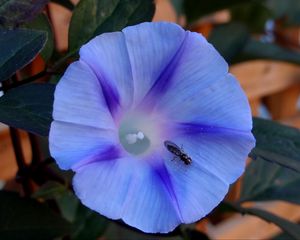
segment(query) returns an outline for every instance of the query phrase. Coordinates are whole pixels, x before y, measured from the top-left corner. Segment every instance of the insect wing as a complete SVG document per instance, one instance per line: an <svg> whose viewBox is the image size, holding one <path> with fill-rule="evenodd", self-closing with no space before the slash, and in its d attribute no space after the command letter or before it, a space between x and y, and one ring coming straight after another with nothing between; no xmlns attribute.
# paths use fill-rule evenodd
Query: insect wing
<svg viewBox="0 0 300 240"><path fill-rule="evenodd" d="M181 154L181 151L179 147L174 143L170 141L165 141L164 144L165 146L168 150L169 151L174 154L178 156L182 155Z"/></svg>

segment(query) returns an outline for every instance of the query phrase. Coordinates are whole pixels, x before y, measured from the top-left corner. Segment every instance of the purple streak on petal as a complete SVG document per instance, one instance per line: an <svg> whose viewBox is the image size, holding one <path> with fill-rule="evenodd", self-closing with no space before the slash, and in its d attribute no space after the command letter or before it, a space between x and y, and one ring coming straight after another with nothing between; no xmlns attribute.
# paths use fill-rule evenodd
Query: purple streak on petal
<svg viewBox="0 0 300 240"><path fill-rule="evenodd" d="M190 32L186 32L183 40L180 46L175 54L171 60L163 70L148 92L141 102L139 106L140 107L142 108L146 106L148 110L152 110L156 103L155 99L159 99L160 95L164 94L170 86L172 82L172 76L174 72L185 49L189 33Z"/></svg>
<svg viewBox="0 0 300 240"><path fill-rule="evenodd" d="M164 164L162 163L158 165L160 166L155 166L154 169L156 173L159 177L166 188L170 197L175 210L181 222L183 222L183 218L181 213L178 201L170 178L169 173Z"/></svg>
<svg viewBox="0 0 300 240"><path fill-rule="evenodd" d="M115 89L115 87L109 84L109 79L102 73L100 73L100 69L97 70L99 71L95 71L91 65L87 62L85 62L91 69L97 77L99 81L102 88L103 94L107 104L108 108L109 109L112 116L115 117L118 109L120 106L120 98L117 89Z"/></svg>
<svg viewBox="0 0 300 240"><path fill-rule="evenodd" d="M112 145L108 147L101 152L96 154L96 155L87 159L81 161L73 166L72 169L74 171L78 171L80 168L93 163L100 161L107 161L114 160L120 158L121 155L120 150L117 146Z"/></svg>
<svg viewBox="0 0 300 240"><path fill-rule="evenodd" d="M107 83L109 82L104 80L102 81L100 80L101 85L103 90L103 93L107 103L107 105L113 117L116 113L120 105L120 101L119 96L116 89L115 89Z"/></svg>
<svg viewBox="0 0 300 240"><path fill-rule="evenodd" d="M56 161L61 169L66 170L85 159L91 158L104 150L108 147L112 145L117 144L118 138L114 129L105 129L105 123L101 122L99 125L99 128L91 126L86 126L79 123L73 123L55 120L51 123L51 127L49 137L49 148L51 155ZM69 118L74 117L77 115L83 114L82 111L77 111L72 115L69 116ZM91 114L88 116L96 116ZM104 123L103 127L100 125Z"/></svg>
<svg viewBox="0 0 300 240"><path fill-rule="evenodd" d="M217 126L203 125L205 124L195 123L176 123L175 126L175 132L178 134L182 135L186 135L206 133L212 134L229 135L243 135L247 136L249 135L249 131L235 129Z"/></svg>

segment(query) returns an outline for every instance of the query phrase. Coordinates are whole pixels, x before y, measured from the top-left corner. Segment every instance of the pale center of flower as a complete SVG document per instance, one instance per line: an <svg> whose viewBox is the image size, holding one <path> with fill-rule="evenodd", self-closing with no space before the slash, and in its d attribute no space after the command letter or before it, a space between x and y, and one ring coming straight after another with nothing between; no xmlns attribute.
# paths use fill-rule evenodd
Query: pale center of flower
<svg viewBox="0 0 300 240"><path fill-rule="evenodd" d="M131 113L124 117L120 124L119 129L119 139L121 144L126 151L131 154L136 155L144 154L159 141L158 126L157 121L150 117L149 116L145 117L144 114L133 114Z"/></svg>

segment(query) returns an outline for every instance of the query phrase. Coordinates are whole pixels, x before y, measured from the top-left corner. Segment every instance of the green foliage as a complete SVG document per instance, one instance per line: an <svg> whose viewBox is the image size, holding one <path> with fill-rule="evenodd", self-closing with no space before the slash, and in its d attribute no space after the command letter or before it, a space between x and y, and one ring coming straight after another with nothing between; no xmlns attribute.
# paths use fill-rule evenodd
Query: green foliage
<svg viewBox="0 0 300 240"><path fill-rule="evenodd" d="M74 5L72 2L73 1L67 0L51 0L51 2L58 4L62 6L71 11L73 10L75 6Z"/></svg>
<svg viewBox="0 0 300 240"><path fill-rule="evenodd" d="M32 21L24 25L25 28L31 29L38 30L42 31L47 32L47 41L44 47L41 52L41 55L45 61L48 61L52 55L54 48L54 37L52 31L51 26L47 17L45 14L40 14Z"/></svg>
<svg viewBox="0 0 300 240"><path fill-rule="evenodd" d="M50 181L46 183L36 192L31 196L38 199L55 201L62 216L71 223L71 233L70 238L73 240L79 240L84 239L95 240L99 238L99 236L103 236L108 239L118 239L122 236L134 240L150 239L173 240L182 240L181 233L182 232L178 227L175 231L168 234L146 234L134 228L128 226L120 221L116 223L114 223L97 213L87 208L80 203L78 199L66 186L56 182ZM183 231L186 238L184 239L197 239L196 236L205 236L200 233L198 233L188 228ZM59 175L63 176L64 172L60 171Z"/></svg>
<svg viewBox="0 0 300 240"><path fill-rule="evenodd" d="M109 226L106 231L104 235L105 240L106 239L119 239L121 235L122 236L126 236L127 239L134 240L187 240L192 240L188 234L182 233L182 232L179 227L174 230L174 231L167 234L147 234L142 232L137 229L128 226L120 221L116 221L109 224ZM181 236L184 235L184 237Z"/></svg>
<svg viewBox="0 0 300 240"><path fill-rule="evenodd" d="M254 118L253 132L256 139L256 146L249 155L254 159L247 168L244 176L240 201L260 201L283 200L293 203L300 204L299 183L300 185L300 161L299 157L300 145L300 130L280 124L273 121ZM239 208L237 208L240 212L257 216L267 221L275 223L294 239L300 239L300 226L265 211L258 209Z"/></svg>
<svg viewBox="0 0 300 240"><path fill-rule="evenodd" d="M214 45L214 46L220 53L225 59L228 62L232 62L232 61L242 50L246 44L250 37L247 27L243 24L233 22L233 23L219 25L219 26L215 27L209 36L208 41Z"/></svg>
<svg viewBox="0 0 300 240"><path fill-rule="evenodd" d="M256 208L245 208L239 205L235 204L227 203L230 208L235 211L239 212L243 214L247 214L251 215L256 216L268 222L274 223L275 224L279 227L287 234L294 239L299 240L300 238L300 225L296 224L278 216L264 210Z"/></svg>
<svg viewBox="0 0 300 240"><path fill-rule="evenodd" d="M209 36L208 41L214 45L214 46L226 60L231 64L252 60L262 59L284 61L292 63L300 64L300 53L290 50L280 46L273 43L268 43L257 40L251 37L250 33L247 28L247 26L241 23L231 22L231 23L219 25L220 26L215 27Z"/></svg>
<svg viewBox="0 0 300 240"><path fill-rule="evenodd" d="M205 234L197 230L186 230L186 235L187 235L186 239L189 240L210 240L210 238Z"/></svg>
<svg viewBox="0 0 300 240"><path fill-rule="evenodd" d="M49 181L42 186L35 192L32 195L32 197L38 199L40 198L45 200L52 199L58 197L59 197L66 191L66 187L63 185L57 182L53 181Z"/></svg>
<svg viewBox="0 0 300 240"><path fill-rule="evenodd" d="M69 34L69 50L72 51L76 50L93 37L99 34L106 32L118 31L124 28L124 27L146 21L151 21L154 13L154 4L153 0L81 0L74 10L70 25Z"/></svg>
<svg viewBox="0 0 300 240"><path fill-rule="evenodd" d="M265 4L272 11L275 18L280 19L284 19L286 23L286 24L293 25L299 25L300 23L300 1L298 0L267 0Z"/></svg>
<svg viewBox="0 0 300 240"><path fill-rule="evenodd" d="M187 21L190 23L208 14L213 13L219 10L226 9L236 5L249 2L249 0L228 0L224 1L220 0L211 0L209 1L205 0L185 0L184 3L184 11L187 17Z"/></svg>
<svg viewBox="0 0 300 240"><path fill-rule="evenodd" d="M300 4L299 0L252 0L248 1L244 0L239 0L221 1L215 0L211 1L199 0L185 0L184 9L187 16L188 23L192 23L204 16L215 12L224 9L228 9L231 14L231 20L244 22L253 32L263 32L265 23L269 19L284 19L287 24L295 25L300 24Z"/></svg>
<svg viewBox="0 0 300 240"><path fill-rule="evenodd" d="M55 200L56 203L61 214L67 221L71 223L71 240L79 240L84 239L95 240L104 233L108 226L109 221L105 218L99 214L87 208L80 203L78 199L66 186L52 181L50 181L45 184L36 192L31 197L47 200Z"/></svg>
<svg viewBox="0 0 300 240"><path fill-rule="evenodd" d="M268 20L273 18L273 13L270 9L265 6L264 1L250 1L246 3L234 6L230 9L231 14L231 18L233 21L237 21L245 23L249 29L253 32L258 32L263 33L265 28L265 24Z"/></svg>
<svg viewBox="0 0 300 240"><path fill-rule="evenodd" d="M18 70L23 67L31 61L41 50L45 44L47 37L47 33L43 31L38 31L34 30L24 29L8 30L0 29L0 82L6 80L11 76Z"/></svg>
<svg viewBox="0 0 300 240"><path fill-rule="evenodd" d="M55 196L55 199L62 216L67 220L73 223L76 219L76 213L78 208L80 204L79 200L75 197L73 193L71 193L66 187L63 192L62 192L58 195ZM76 229L75 228L72 232L76 231Z"/></svg>
<svg viewBox="0 0 300 240"><path fill-rule="evenodd" d="M276 163L287 168L294 170L300 173L300 130L277 123L273 121L256 118L254 118L253 125L253 133L256 139L256 147L250 152L250 157L257 160L264 160Z"/></svg>
<svg viewBox="0 0 300 240"><path fill-rule="evenodd" d="M19 240L28 240L43 239L48 240L70 233L70 224L45 205L33 200L19 197L18 193L0 191L0 239Z"/></svg>
<svg viewBox="0 0 300 240"><path fill-rule="evenodd" d="M79 206L76 213L76 219L74 222L73 226L73 230L72 239L76 240L87 239L92 240L96 240L99 236L103 235L106 230L108 226L109 221L104 217L97 213L87 208L82 205L79 205Z"/></svg>
<svg viewBox="0 0 300 240"><path fill-rule="evenodd" d="M77 198L68 190L67 186L63 185L60 183L53 181L48 181L43 185L35 192L30 196L37 199L48 200L55 200L58 208L60 211L62 217L64 217L67 221L72 222L75 220L76 212L79 205L79 202Z"/></svg>
<svg viewBox="0 0 300 240"><path fill-rule="evenodd" d="M46 136L48 135L49 130L52 119L52 110L53 106L55 85L51 84L32 84L26 85L8 91L5 95L0 98L0 121L14 127L23 129L25 130L39 135Z"/></svg>
<svg viewBox="0 0 300 240"><path fill-rule="evenodd" d="M0 26L5 27L16 27L23 23L27 22L33 19L36 15L40 13L46 4L47 4L48 0L0 0Z"/></svg>
<svg viewBox="0 0 300 240"><path fill-rule="evenodd" d="M253 160L247 168L243 178L242 190L241 192L240 201L263 201L282 200L298 204L300 204L300 193L299 189L300 183L300 174L297 172L273 163L267 161L259 160Z"/></svg>
<svg viewBox="0 0 300 240"><path fill-rule="evenodd" d="M259 59L273 60L282 61L298 64L300 64L300 53L295 51L290 50L273 43L267 43L260 41L252 39L247 42L247 43L240 54L232 61L232 63L236 63L238 62Z"/></svg>
<svg viewBox="0 0 300 240"><path fill-rule="evenodd" d="M294 240L294 238L293 238L285 232L284 232L282 233L281 233L276 236L271 239L273 240Z"/></svg>
<svg viewBox="0 0 300 240"><path fill-rule="evenodd" d="M171 2L177 14L178 15L183 14L183 3L186 1L184 0L173 0L169 1Z"/></svg>

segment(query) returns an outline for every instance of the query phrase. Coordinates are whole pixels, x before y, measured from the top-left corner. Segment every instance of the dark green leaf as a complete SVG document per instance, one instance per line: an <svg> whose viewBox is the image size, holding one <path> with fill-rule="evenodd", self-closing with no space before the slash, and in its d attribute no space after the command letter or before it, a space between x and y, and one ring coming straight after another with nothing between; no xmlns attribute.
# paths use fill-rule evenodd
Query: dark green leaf
<svg viewBox="0 0 300 240"><path fill-rule="evenodd" d="M253 133L256 139L256 147L251 151L250 156L251 158L259 160L264 160L276 163L287 168L300 172L300 130L277 123L273 121L255 118L253 120Z"/></svg>
<svg viewBox="0 0 300 240"><path fill-rule="evenodd" d="M32 84L26 85L8 91L5 95L0 98L0 121L8 125L18 128L20 128L33 133L44 136L48 135L49 130L52 119L52 110L53 106L55 85L51 84Z"/></svg>
<svg viewBox="0 0 300 240"><path fill-rule="evenodd" d="M62 178L62 182L64 182L66 186L70 186L72 184L72 180L74 176L74 172L71 170L67 170L69 171L64 170L62 171L58 166L52 158L53 161L48 166L51 172L53 172L55 176L56 174L61 180ZM47 147L47 149L49 145L48 143ZM50 157L50 152L49 155Z"/></svg>
<svg viewBox="0 0 300 240"><path fill-rule="evenodd" d="M97 213L87 208L82 205L80 205L77 212L75 221L73 227L74 230L72 235L72 239L77 240L85 239L94 240L98 239L104 232L108 226L109 220Z"/></svg>
<svg viewBox="0 0 300 240"><path fill-rule="evenodd" d="M208 236L205 233L195 230L188 229L184 232L186 232L185 234L187 235L187 239L190 240L210 240Z"/></svg>
<svg viewBox="0 0 300 240"><path fill-rule="evenodd" d="M73 193L72 193L66 189L65 190L63 193L56 197L56 201L59 208L62 216L67 220L73 223L76 219L76 215L79 207L80 205L79 200L75 197Z"/></svg>
<svg viewBox="0 0 300 240"><path fill-rule="evenodd" d="M49 240L54 238L60 236L64 235L70 232L70 224L46 206L45 205L31 199L21 198L16 193L0 191L0 239L19 240L31 240L40 239Z"/></svg>
<svg viewBox="0 0 300 240"><path fill-rule="evenodd" d="M235 5L245 3L250 1L248 0L225 0L227 1L221 0L209 0L211 1L203 0L185 0L184 3L184 7L188 23L189 22L190 23L196 20L205 15L224 9L229 8Z"/></svg>
<svg viewBox="0 0 300 240"><path fill-rule="evenodd" d="M0 29L0 82L6 80L11 76L17 71L33 60L36 55L40 52L44 45L47 39L47 33L42 31L37 31L24 29L10 30L6 30Z"/></svg>
<svg viewBox="0 0 300 240"><path fill-rule="evenodd" d="M294 240L294 238L293 238L289 235L287 233L283 232L284 233L281 233L276 236L271 239L273 240Z"/></svg>
<svg viewBox="0 0 300 240"><path fill-rule="evenodd" d="M52 198L54 198L60 211L62 216L67 220L72 223L72 230L71 239L76 240L76 239L80 240L82 239L95 240L99 238L103 234L107 227L109 222L106 218L82 205L76 196L72 192L65 188L65 190L61 193L57 194L58 192L52 194Z"/></svg>
<svg viewBox="0 0 300 240"><path fill-rule="evenodd" d="M60 5L71 11L73 11L74 8L74 4L69 0L51 0L51 1Z"/></svg>
<svg viewBox="0 0 300 240"><path fill-rule="evenodd" d="M267 43L260 41L252 39L253 40L249 40L243 49L240 55L235 58L232 62L235 63L243 61L246 61L258 59L265 59L283 61L299 64L300 64L300 53L287 49L275 44L271 43Z"/></svg>
<svg viewBox="0 0 300 240"><path fill-rule="evenodd" d="M61 196L62 195L67 191L66 187L63 185L53 181L49 181L42 186L35 192L32 195L32 197L38 199L38 198L42 198L43 200L54 199Z"/></svg>
<svg viewBox="0 0 300 240"><path fill-rule="evenodd" d="M240 53L250 37L250 35L245 25L237 23L228 23L230 24L225 24L215 27L209 36L208 41L214 45L214 46L226 60L226 61L231 62L231 61L236 55Z"/></svg>
<svg viewBox="0 0 300 240"><path fill-rule="evenodd" d="M235 21L239 21L245 23L249 29L253 32L255 32L264 33L266 21L273 18L273 14L270 9L269 9L265 6L264 1L250 1L246 3L234 6L230 9L231 15L231 20Z"/></svg>
<svg viewBox="0 0 300 240"><path fill-rule="evenodd" d="M127 26L137 24L146 21L151 21L155 8L153 0L81 0L74 10L70 25L69 34L69 50L73 51L79 48L83 44L95 36L102 33L107 32L118 31Z"/></svg>
<svg viewBox="0 0 300 240"><path fill-rule="evenodd" d="M278 200L282 200L294 203L300 204L300 193L299 189L300 183L300 174L292 170L282 167L277 164L261 160L254 160L247 168L243 178L243 182L242 187L240 201L261 201Z"/></svg>
<svg viewBox="0 0 300 240"><path fill-rule="evenodd" d="M80 205L79 201L74 195L74 194L69 191L66 186L54 181L49 181L43 185L35 192L32 195L33 198L45 200L55 200L62 216L69 222L73 222L75 219L78 207Z"/></svg>
<svg viewBox="0 0 300 240"><path fill-rule="evenodd" d="M286 24L295 25L299 25L300 23L300 1L298 0L268 0L266 1L266 5L273 13L275 18L279 18L284 19L284 20Z"/></svg>
<svg viewBox="0 0 300 240"><path fill-rule="evenodd" d="M45 32L47 32L47 41L42 51L41 50L41 55L45 61L49 60L52 55L54 48L54 39L51 26L50 27L50 23L46 15L44 14L40 14L32 21L24 26L26 28L44 31Z"/></svg>
<svg viewBox="0 0 300 240"><path fill-rule="evenodd" d="M171 2L177 14L178 15L184 14L183 13L183 6L184 0L171 0Z"/></svg>
<svg viewBox="0 0 300 240"><path fill-rule="evenodd" d="M126 236L128 238L126 239L135 240L158 240L156 239L163 240L183 240L180 229L178 227L172 232L165 234L158 234L160 233L154 234L147 234L135 228L129 226L120 221L114 221L116 222L111 222L107 230L104 235L105 240L106 239L119 239L121 235L122 236Z"/></svg>
<svg viewBox="0 0 300 240"><path fill-rule="evenodd" d="M31 20L42 11L45 5L47 4L48 0L0 0L0 26L8 27L9 26L15 27L21 24Z"/></svg>
<svg viewBox="0 0 300 240"><path fill-rule="evenodd" d="M103 234L107 227L109 222L106 218L82 205L74 194L69 191L67 191L58 198L55 198L60 210L64 217L72 222L72 232L71 239L76 240L87 239L91 240L95 240L99 238Z"/></svg>
<svg viewBox="0 0 300 240"><path fill-rule="evenodd" d="M274 223L294 239L299 240L300 240L300 225L294 223L273 214L264 210L255 208L245 208L239 205L230 203L226 203L235 211L237 211L243 214L247 214L251 215L256 216L268 222Z"/></svg>

